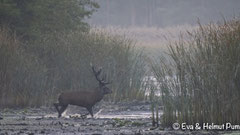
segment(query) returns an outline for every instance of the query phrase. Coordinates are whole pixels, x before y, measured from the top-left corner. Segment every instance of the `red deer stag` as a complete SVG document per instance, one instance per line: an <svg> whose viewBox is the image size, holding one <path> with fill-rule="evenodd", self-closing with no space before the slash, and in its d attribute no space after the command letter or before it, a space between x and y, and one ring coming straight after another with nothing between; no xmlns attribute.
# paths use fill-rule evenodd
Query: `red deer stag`
<svg viewBox="0 0 240 135"><path fill-rule="evenodd" d="M96 79L99 83L99 86L93 90L89 89L87 89L83 91L75 91L63 92L59 95L58 100L60 102L54 104L55 107L58 112L58 117L61 117L62 113L65 111L69 104L70 105L74 105L78 106L85 107L91 115L93 118L93 113L92 108L97 102L101 101L104 96L104 95L112 93L112 90L105 86L110 83L106 82L105 82L104 78L102 79L99 78L100 72L101 74L101 70L100 68L97 72L91 63L91 67ZM60 105L60 109L59 107Z"/></svg>

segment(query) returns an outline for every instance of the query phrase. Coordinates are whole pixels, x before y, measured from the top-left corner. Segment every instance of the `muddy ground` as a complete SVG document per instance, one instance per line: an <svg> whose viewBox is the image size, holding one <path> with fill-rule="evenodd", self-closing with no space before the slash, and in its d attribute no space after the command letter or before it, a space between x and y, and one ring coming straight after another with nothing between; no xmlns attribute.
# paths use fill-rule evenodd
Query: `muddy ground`
<svg viewBox="0 0 240 135"><path fill-rule="evenodd" d="M240 134L240 132L227 132L205 131L182 131L180 130L176 131L170 128L153 128L151 122L151 116L150 107L149 103L143 102L136 102L116 104L105 103L101 102L94 107L94 119L87 115L87 118L81 118L79 114L83 114L87 113L85 109L80 107L69 106L66 113L62 118L57 118L57 114L54 107L29 108L25 109L2 109L0 112L0 117L4 118L0 120L0 135L17 134L26 134L30 135L39 134L71 134L108 135L118 134L122 135L129 134L141 135L142 134L153 135L157 134L170 135L201 135L234 134Z"/></svg>

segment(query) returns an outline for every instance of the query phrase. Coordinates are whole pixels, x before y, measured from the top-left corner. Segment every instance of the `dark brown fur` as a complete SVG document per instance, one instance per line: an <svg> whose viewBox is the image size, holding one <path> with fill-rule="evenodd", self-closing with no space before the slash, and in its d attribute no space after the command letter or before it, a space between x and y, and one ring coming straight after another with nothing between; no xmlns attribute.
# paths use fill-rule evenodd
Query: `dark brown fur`
<svg viewBox="0 0 240 135"><path fill-rule="evenodd" d="M101 101L105 94L109 94L113 92L107 87L105 85L109 83L103 82L103 79L100 80L98 77L99 73L100 75L101 70L100 69L97 73L93 67L92 67L94 74L96 78L99 82L99 87L98 87L93 90L89 89L90 90L78 91L72 91L64 92L60 94L58 100L60 102L54 104L55 107L58 112L58 117L61 117L62 113L65 111L69 104L70 105L74 105L78 106L85 107L91 115L93 117L92 107L98 102Z"/></svg>

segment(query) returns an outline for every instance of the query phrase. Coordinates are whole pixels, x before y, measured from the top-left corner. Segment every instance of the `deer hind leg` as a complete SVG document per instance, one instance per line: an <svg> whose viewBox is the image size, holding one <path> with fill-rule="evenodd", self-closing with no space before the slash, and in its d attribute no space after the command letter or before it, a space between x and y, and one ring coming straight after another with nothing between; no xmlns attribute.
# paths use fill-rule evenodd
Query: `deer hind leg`
<svg viewBox="0 0 240 135"><path fill-rule="evenodd" d="M68 106L69 105L60 105L61 107L58 113L59 113L58 118L61 117L62 113L65 111Z"/></svg>
<svg viewBox="0 0 240 135"><path fill-rule="evenodd" d="M87 109L91 116L93 117L93 114L92 107L88 107Z"/></svg>

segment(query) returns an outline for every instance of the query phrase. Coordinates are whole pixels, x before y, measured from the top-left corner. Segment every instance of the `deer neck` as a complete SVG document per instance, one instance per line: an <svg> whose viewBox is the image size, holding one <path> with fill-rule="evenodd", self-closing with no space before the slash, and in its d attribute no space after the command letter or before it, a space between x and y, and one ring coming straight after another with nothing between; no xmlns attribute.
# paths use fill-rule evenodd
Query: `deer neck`
<svg viewBox="0 0 240 135"><path fill-rule="evenodd" d="M98 87L97 90L96 100L99 101L104 97L104 93L102 88L100 87Z"/></svg>

